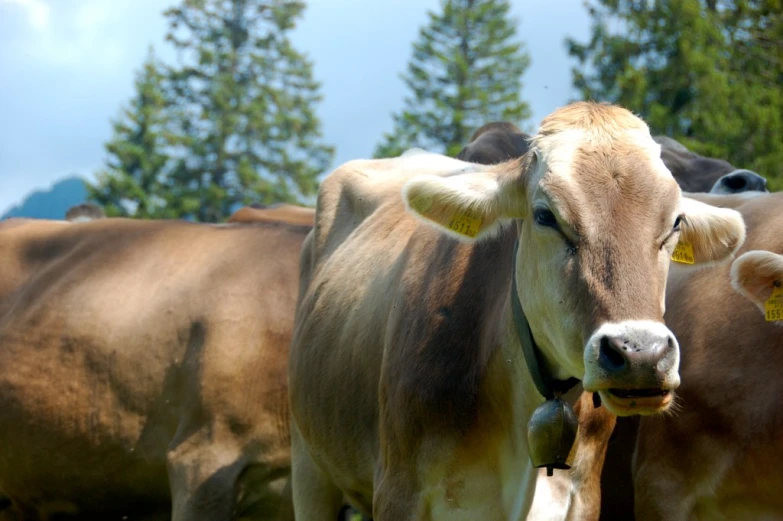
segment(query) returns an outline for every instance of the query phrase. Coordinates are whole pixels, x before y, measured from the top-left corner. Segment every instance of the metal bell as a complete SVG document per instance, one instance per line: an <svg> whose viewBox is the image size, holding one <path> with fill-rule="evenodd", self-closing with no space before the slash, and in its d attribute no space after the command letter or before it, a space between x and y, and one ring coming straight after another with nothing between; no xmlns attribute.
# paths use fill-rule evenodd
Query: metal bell
<svg viewBox="0 0 783 521"><path fill-rule="evenodd" d="M552 476L553 469L570 469L570 454L576 438L578 426L578 421L575 414L570 405L560 398L554 398L546 401L535 410L528 424L528 442L531 461L535 468L547 467L547 476Z"/></svg>

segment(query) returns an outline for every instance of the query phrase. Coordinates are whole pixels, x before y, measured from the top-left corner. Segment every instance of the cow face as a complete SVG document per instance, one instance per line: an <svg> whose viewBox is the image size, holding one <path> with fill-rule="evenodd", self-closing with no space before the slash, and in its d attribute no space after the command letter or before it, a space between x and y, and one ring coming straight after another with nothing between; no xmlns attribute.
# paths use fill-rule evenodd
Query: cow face
<svg viewBox="0 0 783 521"><path fill-rule="evenodd" d="M422 176L410 180L402 191L409 210L461 240L489 240L503 224L518 218L520 244L515 273L520 291L519 297L536 340L553 374L562 379L573 375L583 380L585 390L599 392L608 409L617 415L648 414L665 410L671 403L673 390L678 386L679 347L675 338L663 322L665 287L671 256L679 241L684 245L687 259L695 264L718 261L731 255L744 241L744 223L736 211L714 208L683 197L673 177L661 161L659 146L653 141L645 124L626 110L603 104L575 103L546 117L529 153L523 158L473 172L442 177Z"/></svg>

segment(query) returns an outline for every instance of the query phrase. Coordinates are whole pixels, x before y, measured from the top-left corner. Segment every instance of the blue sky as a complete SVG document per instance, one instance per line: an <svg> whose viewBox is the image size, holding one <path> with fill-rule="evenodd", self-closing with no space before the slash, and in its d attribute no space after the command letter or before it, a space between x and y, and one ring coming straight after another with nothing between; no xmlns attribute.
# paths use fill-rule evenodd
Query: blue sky
<svg viewBox="0 0 783 521"><path fill-rule="evenodd" d="M165 60L173 56L162 40L167 26L161 12L177 0L0 0L0 214L33 190L49 187L54 181L74 173L90 178L105 160L103 145L110 137L110 121L132 95L133 73L139 68L151 43ZM391 130L391 113L399 109L406 91L398 75L405 69L418 28L426 22L426 11L438 8L438 0L312 0L293 37L298 48L307 53L315 65L314 75L322 84L323 102L318 108L326 141L337 146L334 166L354 158L369 157L382 134ZM571 65L564 47L565 36L586 40L590 24L581 0L512 0L513 14L519 22L519 34L533 60L524 78L523 96L531 105L534 114L530 124L533 129L541 118L576 95L571 88Z"/></svg>

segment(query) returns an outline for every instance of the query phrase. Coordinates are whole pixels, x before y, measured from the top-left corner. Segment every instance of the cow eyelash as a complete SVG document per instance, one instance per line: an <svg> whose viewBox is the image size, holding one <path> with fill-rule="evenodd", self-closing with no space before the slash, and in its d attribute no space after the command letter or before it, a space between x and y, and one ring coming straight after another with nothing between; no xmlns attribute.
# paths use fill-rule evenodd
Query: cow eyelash
<svg viewBox="0 0 783 521"><path fill-rule="evenodd" d="M680 231L680 228L683 221L683 216L681 215L676 218L676 219L672 229L673 233L674 232Z"/></svg>
<svg viewBox="0 0 783 521"><path fill-rule="evenodd" d="M660 249L663 250L666 245L675 233L681 232L681 226L684 219L682 215L681 215L676 218L673 226L671 231L660 245Z"/></svg>

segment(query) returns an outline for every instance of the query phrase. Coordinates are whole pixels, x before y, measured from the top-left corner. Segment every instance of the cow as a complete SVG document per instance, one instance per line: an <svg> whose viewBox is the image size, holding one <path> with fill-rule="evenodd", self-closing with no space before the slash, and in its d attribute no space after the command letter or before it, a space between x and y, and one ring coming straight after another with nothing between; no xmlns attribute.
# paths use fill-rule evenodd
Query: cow
<svg viewBox="0 0 783 521"><path fill-rule="evenodd" d="M783 251L783 192L749 197L720 198L712 196L700 196L703 201L735 209L741 213L747 225L747 238L738 258L730 265L720 265L707 270L672 272L667 293L666 321L681 342L683 355L681 369L682 379L676 415L642 418L638 428L637 448L633 464L634 503L637 521L666 520L735 519L754 520L783 518L783 415L780 408L780 398L783 394L783 335L779 329L783 300L769 301L773 292L779 295L783 274L781 255ZM765 301L770 312L765 318Z"/></svg>
<svg viewBox="0 0 783 521"><path fill-rule="evenodd" d="M661 145L661 155L663 161L683 190L687 192L709 192L725 194L748 191L766 191L766 179L753 171L742 169L738 169L725 160L701 156L689 150L679 142L667 136L654 136L655 141Z"/></svg>
<svg viewBox="0 0 783 521"><path fill-rule="evenodd" d="M573 405L579 424L577 436L574 444L576 453L579 457L572 462L571 467L555 476L546 476L546 470L539 471L539 476L548 478L538 480L533 503L527 519L533 521L556 519L577 519L583 521L597 520L600 514L601 500L600 477L609 438L615 427L616 417L607 412L605 408L596 407L591 393L584 393L580 384L562 397ZM469 143L458 153L457 158L469 162L491 165L522 156L528 151L531 137L510 122L492 122L482 126L474 132Z"/></svg>
<svg viewBox="0 0 783 521"><path fill-rule="evenodd" d="M243 207L234 212L228 219L228 223L250 223L283 221L295 225L312 227L314 220L314 209L284 203L268 206L256 204L247 207Z"/></svg>
<svg viewBox="0 0 783 521"><path fill-rule="evenodd" d="M110 218L81 223L20 219L0 223L0 492L5 498L0 520L42 521L55 519L213 521L236 519L291 520L289 419L287 391L287 360L298 288L300 247L311 227L276 221L251 225L211 225L174 221L148 221Z"/></svg>
<svg viewBox="0 0 783 521"><path fill-rule="evenodd" d="M571 469L548 479L538 479L534 501L528 520L533 521L541 519L577 519L586 521L599 519L603 509L604 519L623 519L633 515L633 507L616 500L612 494L601 497L601 474L607 446L611 449L612 474L604 475L604 485L607 490L625 491L625 496L633 492L630 477L630 460L632 449L625 440L633 438L638 422L636 417L623 418L615 430L615 417L602 408L594 406L590 393L579 394L580 386L566 396L574 405L580 425L575 445L581 457L574 462ZM723 194L753 191L766 192L766 179L749 170L730 170L725 161L711 160L691 153L676 141L657 135L654 139L665 148L661 155L668 168L670 163L677 172L676 180L715 194ZM505 122L493 122L479 128L456 158L483 164L494 164L527 153L530 137L513 124ZM702 183L711 179L703 175L710 165L719 172L729 170L709 187ZM693 159L687 163L681 159L686 156ZM618 468L628 469L619 473Z"/></svg>
<svg viewBox="0 0 783 521"><path fill-rule="evenodd" d="M71 222L80 222L105 218L106 216L102 208L94 203L80 203L82 204L75 205L71 207L66 211L65 220Z"/></svg>
<svg viewBox="0 0 783 521"><path fill-rule="evenodd" d="M457 158L463 161L482 164L494 164L521 157L529 150L531 137L523 132L515 125L509 122L492 122L482 126L474 132L468 144L458 153Z"/></svg>
<svg viewBox="0 0 783 521"><path fill-rule="evenodd" d="M318 192L315 226L302 247L300 292L289 366L294 507L297 521L325 519L337 512L343 494L376 521L400 520L525 519L538 477L528 449L527 422L578 378L587 392L596 392L607 411L616 415L653 414L668 410L678 383L678 342L663 323L664 286L671 256L679 241L686 245L695 264L716 262L730 256L744 241L744 226L738 213L683 198L644 122L619 106L579 101L547 116L524 157L495 165L481 165L433 154L349 162L326 176Z"/></svg>
<svg viewBox="0 0 783 521"><path fill-rule="evenodd" d="M576 446L581 457L574 462L571 469L554 477L538 481L533 506L528 517L530 521L541 519L578 519L584 521L594 519L628 519L633 516L633 503L627 499L633 492L630 461L638 422L636 417L622 418L615 428L615 418L604 409L593 407L588 393L571 392L567 396L575 406L580 425ZM726 161L703 157L691 152L673 139L662 136L653 136L654 140L662 146L661 158L681 186L715 194L726 194L748 192L766 192L766 179L750 170L736 169ZM487 164L495 164L510 158L522 156L527 151L530 137L513 124L505 122L495 122L480 127L457 157L466 161ZM608 446L612 466L601 478L602 466ZM601 494L601 479L608 494Z"/></svg>

